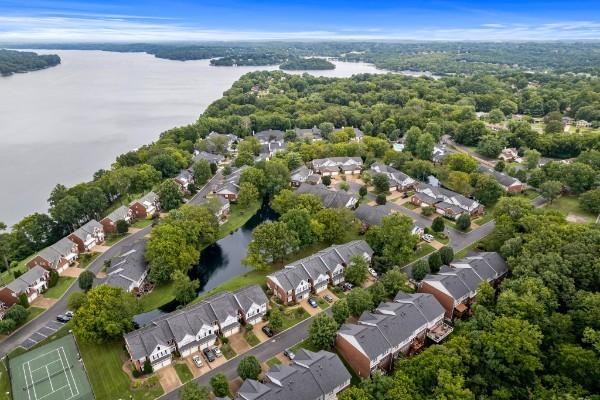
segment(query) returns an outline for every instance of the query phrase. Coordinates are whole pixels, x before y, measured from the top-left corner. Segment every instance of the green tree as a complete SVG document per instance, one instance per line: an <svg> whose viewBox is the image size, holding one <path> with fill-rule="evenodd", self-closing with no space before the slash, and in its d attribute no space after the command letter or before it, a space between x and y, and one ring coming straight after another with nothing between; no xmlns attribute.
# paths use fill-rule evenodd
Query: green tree
<svg viewBox="0 0 600 400"><path fill-rule="evenodd" d="M244 380L248 379L252 379L256 380L261 372L262 370L261 365L257 358L253 355L250 355L243 358L238 365L237 370L239 376Z"/></svg>
<svg viewBox="0 0 600 400"><path fill-rule="evenodd" d="M434 252L428 256L428 262L430 271L435 274L439 272L441 266L443 265L442 262L440 254L438 252Z"/></svg>
<svg viewBox="0 0 600 400"><path fill-rule="evenodd" d="M212 172L210 167L210 163L206 160L202 159L194 163L192 167L192 171L195 184L199 187L205 185L212 176Z"/></svg>
<svg viewBox="0 0 600 400"><path fill-rule="evenodd" d="M600 189L595 189L589 191L582 194L579 199L581 207L585 210L591 213L596 214L600 214Z"/></svg>
<svg viewBox="0 0 600 400"><path fill-rule="evenodd" d="M291 230L285 222L280 221L268 222L259 225L252 233L252 240L248 246L247 256L242 262L258 270L264 270L269 263L281 260L288 254L297 249L300 242L296 233Z"/></svg>
<svg viewBox="0 0 600 400"><path fill-rule="evenodd" d="M116 230L119 235L123 235L127 233L129 229L129 224L124 220L118 220L116 223Z"/></svg>
<svg viewBox="0 0 600 400"><path fill-rule="evenodd" d="M354 217L353 213L344 207L339 209L324 209L318 212L315 217L314 220L319 228L319 237L324 241L328 243L343 243L348 235L352 230L354 225L353 221Z"/></svg>
<svg viewBox="0 0 600 400"><path fill-rule="evenodd" d="M461 375L454 375L449 371L443 369L438 372L437 381L437 385L433 393L433 398L440 400L452 399L453 400L475 400L475 396L469 389L464 387L465 384L464 379Z"/></svg>
<svg viewBox="0 0 600 400"><path fill-rule="evenodd" d="M383 193L379 193L381 194L377 194L376 199L376 204L381 205L385 205L387 201L386 195Z"/></svg>
<svg viewBox="0 0 600 400"><path fill-rule="evenodd" d="M458 218L456 222L456 228L462 231L467 231L469 228L471 224L471 219L469 214L467 213L462 213Z"/></svg>
<svg viewBox="0 0 600 400"><path fill-rule="evenodd" d="M244 182L240 184L237 202L240 208L245 209L249 208L250 205L258 200L260 195L256 187L250 183Z"/></svg>
<svg viewBox="0 0 600 400"><path fill-rule="evenodd" d="M86 300L86 294L82 292L73 292L69 297L67 303L68 308L73 311L76 312L81 306L85 304Z"/></svg>
<svg viewBox="0 0 600 400"><path fill-rule="evenodd" d="M372 183L377 193L386 193L388 192L390 187L389 183L389 179L386 174L377 173L379 174L375 174L372 178Z"/></svg>
<svg viewBox="0 0 600 400"><path fill-rule="evenodd" d="M462 153L452 153L445 158L444 163L449 169L453 171L457 171L467 173L471 173L477 170L477 160L470 156L466 154Z"/></svg>
<svg viewBox="0 0 600 400"><path fill-rule="evenodd" d="M285 223L292 232L295 232L298 238L300 246L305 246L314 242L315 236L313 233L311 225L311 217L308 211L304 209L291 209L281 216L280 220Z"/></svg>
<svg viewBox="0 0 600 400"><path fill-rule="evenodd" d="M451 171L448 175L445 185L450 189L456 192L460 193L464 195L470 195L473 189L470 183L470 177L468 173L457 171Z"/></svg>
<svg viewBox="0 0 600 400"><path fill-rule="evenodd" d="M347 319L350 315L350 311L346 299L340 299L332 305L332 315L334 319L338 324L338 325L342 325Z"/></svg>
<svg viewBox="0 0 600 400"><path fill-rule="evenodd" d="M50 288L55 287L58 282L59 278L59 275L57 271L55 270L51 270L49 271L48 288Z"/></svg>
<svg viewBox="0 0 600 400"><path fill-rule="evenodd" d="M186 236L186 232L180 227L165 223L161 223L153 229L151 237L148 242L145 255L146 259L150 265L149 279L153 282L158 283L165 282L169 280L173 272L177 270L185 272L194 264L199 260L199 250L192 244L188 243Z"/></svg>
<svg viewBox="0 0 600 400"><path fill-rule="evenodd" d="M157 193L158 197L159 195L161 208L166 211L176 208L183 203L183 197L178 185L175 181L171 179L167 179L160 185Z"/></svg>
<svg viewBox="0 0 600 400"><path fill-rule="evenodd" d="M481 139L477 147L477 152L486 157L492 158L496 158L500 154L502 150L505 146L505 141L497 135L484 135Z"/></svg>
<svg viewBox="0 0 600 400"><path fill-rule="evenodd" d="M121 338L123 334L133 329L133 316L136 311L136 303L134 297L121 289L105 285L100 285L90 290L87 294L85 306L78 309L73 319L73 329L78 338L88 342L101 343L107 342Z"/></svg>
<svg viewBox="0 0 600 400"><path fill-rule="evenodd" d="M16 325L20 325L26 321L29 314L29 311L24 307L18 304L14 304L13 306L8 309L5 313L4 318L9 319L14 321Z"/></svg>
<svg viewBox="0 0 600 400"><path fill-rule="evenodd" d="M538 167L541 155L537 150L533 149L529 149L524 152L524 156L526 157L527 167L530 171Z"/></svg>
<svg viewBox="0 0 600 400"><path fill-rule="evenodd" d="M427 261L423 259L419 259L414 265L412 269L412 275L415 280L420 281L428 274L430 273L430 269L428 261Z"/></svg>
<svg viewBox="0 0 600 400"><path fill-rule="evenodd" d="M443 217L439 216L441 217L436 217L433 221L431 227L434 232L443 232L445 228L445 225Z"/></svg>
<svg viewBox="0 0 600 400"><path fill-rule="evenodd" d="M214 395L218 397L225 397L230 396L229 385L228 380L223 373L219 373L211 377L210 382Z"/></svg>
<svg viewBox="0 0 600 400"><path fill-rule="evenodd" d="M435 144L435 140L433 136L428 133L423 133L418 139L416 144L415 155L419 158L423 160L431 160Z"/></svg>
<svg viewBox="0 0 600 400"><path fill-rule="evenodd" d="M283 316L279 308L275 307L270 310L268 319L270 328L274 331L276 332L280 331L283 327Z"/></svg>
<svg viewBox="0 0 600 400"><path fill-rule="evenodd" d="M408 290L408 276L401 271L399 267L394 267L385 272L380 279L380 281L383 285L386 291L388 297L392 297L396 295L400 290Z"/></svg>
<svg viewBox="0 0 600 400"><path fill-rule="evenodd" d="M408 261L418 240L416 236L411 233L413 224L411 219L398 213L394 213L383 218L380 225L371 227L367 232L366 239L375 252L398 264Z"/></svg>
<svg viewBox="0 0 600 400"><path fill-rule="evenodd" d="M541 196L548 200L550 204L559 196L562 191L562 185L559 181L555 181L551 180L543 183L540 186L540 192Z"/></svg>
<svg viewBox="0 0 600 400"><path fill-rule="evenodd" d="M473 194L475 198L483 204L487 206L494 204L504 194L504 190L494 178L490 176L481 174L477 176L476 181L474 188Z"/></svg>
<svg viewBox="0 0 600 400"><path fill-rule="evenodd" d="M321 179L322 184L328 187L329 186L331 185L331 177L326 175L327 176L322 176Z"/></svg>
<svg viewBox="0 0 600 400"><path fill-rule="evenodd" d="M338 396L338 400L372 400L372 397L364 389L354 386L352 386L342 392Z"/></svg>
<svg viewBox="0 0 600 400"><path fill-rule="evenodd" d="M184 305L189 303L194 300L197 296L197 291L200 285L199 280L191 280L188 275L182 272L183 271L175 270L171 278L173 282L174 288L175 298L178 303Z"/></svg>
<svg viewBox="0 0 600 400"><path fill-rule="evenodd" d="M494 169L499 172L503 172L505 168L506 165L504 161L503 160L498 160L494 166Z"/></svg>
<svg viewBox="0 0 600 400"><path fill-rule="evenodd" d="M451 246L445 246L440 249L439 248L439 252L443 265L448 265L453 261L454 257L454 252Z"/></svg>
<svg viewBox="0 0 600 400"><path fill-rule="evenodd" d="M366 279L368 275L368 268L369 266L365 258L360 255L356 255L349 260L349 264L346 268L345 272L345 276L346 280L354 285L359 286L363 284Z"/></svg>
<svg viewBox="0 0 600 400"><path fill-rule="evenodd" d="M311 324L309 330L309 342L315 347L319 349L331 349L334 343L338 328L338 323L331 317L324 313L320 313L315 318Z"/></svg>
<svg viewBox="0 0 600 400"><path fill-rule="evenodd" d="M378 281L373 284L367 289L371 295L374 304L376 305L386 300L387 300L388 296L387 292L382 282Z"/></svg>
<svg viewBox="0 0 600 400"><path fill-rule="evenodd" d="M359 189L359 195L361 198L366 196L368 192L368 191L367 187L363 185Z"/></svg>
<svg viewBox="0 0 600 400"><path fill-rule="evenodd" d="M210 393L208 389L203 386L199 386L195 381L191 381L187 383L179 390L181 400L210 400Z"/></svg>
<svg viewBox="0 0 600 400"><path fill-rule="evenodd" d="M404 152L405 151L412 153L413 155L416 154L417 146L418 141L422 133L421 129L416 126L412 126L407 132L405 138L404 142L405 146Z"/></svg>
<svg viewBox="0 0 600 400"><path fill-rule="evenodd" d="M19 302L17 303L26 308L29 308L29 301L27 295L24 293L22 293L18 295Z"/></svg>
<svg viewBox="0 0 600 400"><path fill-rule="evenodd" d="M95 277L95 275L90 271L85 270L81 273L78 278L78 284L80 288L84 291L88 291L92 288Z"/></svg>
<svg viewBox="0 0 600 400"><path fill-rule="evenodd" d="M283 160L274 159L265 163L265 187L266 195L270 197L275 195L285 188L289 187L290 175L287 165Z"/></svg>
<svg viewBox="0 0 600 400"><path fill-rule="evenodd" d="M362 288L355 288L350 291L347 297L348 307L351 314L355 316L359 316L365 311L372 310L374 305L373 304L373 300L371 294L366 290Z"/></svg>

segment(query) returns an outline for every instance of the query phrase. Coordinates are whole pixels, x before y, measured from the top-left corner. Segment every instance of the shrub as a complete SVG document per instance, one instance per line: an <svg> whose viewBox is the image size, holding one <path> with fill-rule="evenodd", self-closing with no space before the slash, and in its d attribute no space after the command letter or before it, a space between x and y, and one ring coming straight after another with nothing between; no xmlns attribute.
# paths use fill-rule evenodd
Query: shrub
<svg viewBox="0 0 600 400"><path fill-rule="evenodd" d="M439 272L440 268L443 264L442 265L442 260L440 254L436 252L429 255L428 260L429 267L431 272L435 274Z"/></svg>
<svg viewBox="0 0 600 400"><path fill-rule="evenodd" d="M363 185L363 186L360 187L359 191L359 195L362 197L366 196L368 192L367 187Z"/></svg>
<svg viewBox="0 0 600 400"><path fill-rule="evenodd" d="M95 277L93 273L89 271L84 271L79 275L78 279L78 282L79 286L82 290L87 291L91 289L93 284L93 282Z"/></svg>
<svg viewBox="0 0 600 400"><path fill-rule="evenodd" d="M471 224L471 219L469 214L465 213L464 213L459 216L459 217L456 222L456 225L458 229L464 231L468 230Z"/></svg>
<svg viewBox="0 0 600 400"><path fill-rule="evenodd" d="M134 378L138 378L143 375L142 374L138 369L134 367L133 369L132 367L132 375Z"/></svg>
<svg viewBox="0 0 600 400"><path fill-rule="evenodd" d="M422 259L416 262L412 269L412 276L415 280L420 281L430 272L429 264L426 260Z"/></svg>
<svg viewBox="0 0 600 400"><path fill-rule="evenodd" d="M16 322L11 319L2 319L4 320L0 320L0 334L7 334L14 330L16 327Z"/></svg>
<svg viewBox="0 0 600 400"><path fill-rule="evenodd" d="M424 216L429 216L433 215L434 211L433 207L425 206L421 208L421 214Z"/></svg>
<svg viewBox="0 0 600 400"><path fill-rule="evenodd" d="M56 283L57 285L59 279L59 275L58 272L52 269L49 273L48 287L50 288L56 286Z"/></svg>
<svg viewBox="0 0 600 400"><path fill-rule="evenodd" d="M20 277L24 272L20 270L14 270L13 273L13 277L16 279Z"/></svg>
<svg viewBox="0 0 600 400"><path fill-rule="evenodd" d="M24 293L22 293L18 296L19 300L19 304L25 308L28 308L29 306L29 302L26 294Z"/></svg>
<svg viewBox="0 0 600 400"><path fill-rule="evenodd" d="M331 182L331 177L329 176L323 176L321 180L322 180L322 184L326 186L330 186Z"/></svg>
<svg viewBox="0 0 600 400"><path fill-rule="evenodd" d="M453 249L449 246L443 246L439 251L441 259L443 264L448 265L451 263L454 257L454 253Z"/></svg>
<svg viewBox="0 0 600 400"><path fill-rule="evenodd" d="M443 218L440 216L434 219L431 226L434 232L443 232L445 228L445 224Z"/></svg>
<svg viewBox="0 0 600 400"><path fill-rule="evenodd" d="M116 223L116 230L118 234L122 235L128 232L129 226L129 224L124 220L118 220Z"/></svg>
<svg viewBox="0 0 600 400"><path fill-rule="evenodd" d="M376 196L376 203L379 205L385 205L387 201L385 194L381 193Z"/></svg>
<svg viewBox="0 0 600 400"><path fill-rule="evenodd" d="M229 339L227 337L223 337L220 339L223 344L227 344L229 343Z"/></svg>
<svg viewBox="0 0 600 400"><path fill-rule="evenodd" d="M27 318L30 312L26 308L18 304L16 304L9 308L6 312L4 318L9 319L14 321L16 325L23 323Z"/></svg>
<svg viewBox="0 0 600 400"><path fill-rule="evenodd" d="M148 360L146 360L143 365L143 373L146 374L150 374L153 372L153 368L151 364Z"/></svg>
<svg viewBox="0 0 600 400"><path fill-rule="evenodd" d="M237 370L239 376L244 380L248 379L252 379L256 380L261 372L262 369L260 363L256 357L252 355L243 358L238 365Z"/></svg>

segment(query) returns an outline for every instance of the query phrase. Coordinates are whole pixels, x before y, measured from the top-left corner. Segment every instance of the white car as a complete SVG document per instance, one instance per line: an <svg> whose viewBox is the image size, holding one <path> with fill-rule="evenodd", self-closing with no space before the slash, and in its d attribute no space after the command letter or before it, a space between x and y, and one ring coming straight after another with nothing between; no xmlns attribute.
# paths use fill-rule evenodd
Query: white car
<svg viewBox="0 0 600 400"><path fill-rule="evenodd" d="M378 275L376 271L372 268L368 268L368 270L371 275L372 276L376 278L378 277Z"/></svg>
<svg viewBox="0 0 600 400"><path fill-rule="evenodd" d="M194 355L192 358L193 361L196 366L196 367L201 368L203 364L201 359L200 355Z"/></svg>
<svg viewBox="0 0 600 400"><path fill-rule="evenodd" d="M218 347L214 346L212 349L215 354L216 357L220 357L222 356L222 352L221 351Z"/></svg>
<svg viewBox="0 0 600 400"><path fill-rule="evenodd" d="M429 243L433 241L434 239L433 235L429 234L426 234L422 236L423 240Z"/></svg>

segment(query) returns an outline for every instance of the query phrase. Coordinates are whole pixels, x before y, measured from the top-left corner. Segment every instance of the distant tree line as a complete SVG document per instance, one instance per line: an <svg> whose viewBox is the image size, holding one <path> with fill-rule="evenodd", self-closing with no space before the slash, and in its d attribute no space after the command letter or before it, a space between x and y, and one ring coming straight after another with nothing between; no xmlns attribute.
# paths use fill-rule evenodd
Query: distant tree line
<svg viewBox="0 0 600 400"><path fill-rule="evenodd" d="M15 73L19 73L43 69L58 65L62 61L58 55L39 55L33 52L26 52L11 50L0 49L0 75L5 76L11 75Z"/></svg>

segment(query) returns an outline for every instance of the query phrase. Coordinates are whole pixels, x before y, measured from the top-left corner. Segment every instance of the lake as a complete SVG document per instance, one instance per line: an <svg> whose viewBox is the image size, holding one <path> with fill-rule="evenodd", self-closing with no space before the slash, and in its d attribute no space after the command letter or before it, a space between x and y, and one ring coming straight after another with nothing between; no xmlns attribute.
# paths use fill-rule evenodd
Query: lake
<svg viewBox="0 0 600 400"><path fill-rule="evenodd" d="M10 225L33 212L47 210L46 200L52 188L59 182L68 186L91 179L93 173L99 169L109 167L117 155L154 141L164 130L194 122L210 103L216 100L243 74L257 70L276 70L277 66L265 67L211 67L208 60L182 62L160 59L144 53L120 53L95 51L62 50L54 51L34 50L39 53L56 53L62 58L62 64L49 69L0 78L0 215L0 220ZM314 75L332 77L347 77L359 73L385 73L369 64L336 62L336 70L306 71Z"/></svg>
<svg viewBox="0 0 600 400"><path fill-rule="evenodd" d="M188 272L191 279L198 279L200 283L198 294L206 292L218 286L232 278L252 270L242 264L242 259L247 255L247 246L251 240L252 230L263 222L276 219L277 215L265 202L260 210L244 224L241 228L206 248L201 252L200 261ZM135 316L134 321L142 326L159 316L175 310L178 304L175 300L158 309Z"/></svg>

